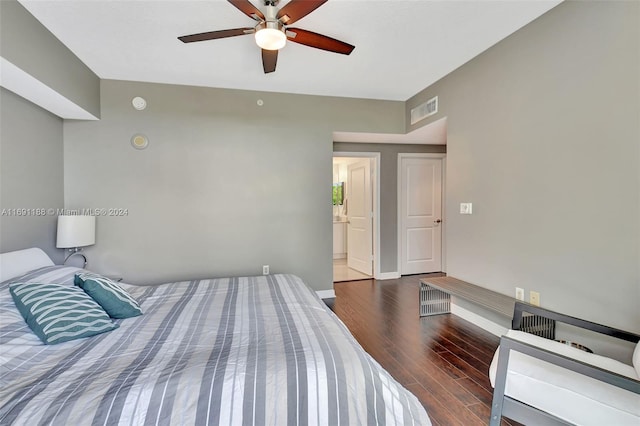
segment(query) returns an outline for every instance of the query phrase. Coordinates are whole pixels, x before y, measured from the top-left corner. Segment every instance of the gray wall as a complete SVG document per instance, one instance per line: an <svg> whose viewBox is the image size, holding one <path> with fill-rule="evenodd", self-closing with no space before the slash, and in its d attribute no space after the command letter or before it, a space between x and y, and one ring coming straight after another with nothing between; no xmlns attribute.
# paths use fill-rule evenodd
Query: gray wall
<svg viewBox="0 0 640 426"><path fill-rule="evenodd" d="M334 142L333 147L334 152L380 152L380 253L380 269L382 273L389 272L398 272L397 257L397 179L397 165L399 153L446 153L446 145L387 144L371 143L354 143Z"/></svg>
<svg viewBox="0 0 640 426"><path fill-rule="evenodd" d="M330 200L332 173L332 131L337 130L396 133L404 129L404 102L397 102L280 94L115 81L102 81L101 120L96 122L65 122L65 208L127 208L127 217L98 217L96 245L87 249L91 268L99 272L122 275L128 282L149 284L187 278L260 274L264 264L270 264L272 273L289 272L299 275L316 290L330 289L332 285L332 206ZM151 142L145 151L132 149L129 141L134 133L146 134ZM134 111L130 100L135 96L143 96L149 103L145 111ZM257 106L257 99L264 99L264 107Z"/></svg>
<svg viewBox="0 0 640 426"><path fill-rule="evenodd" d="M0 0L0 52L1 56L24 71L95 116L100 118L100 79L65 46L55 37L19 3L15 0Z"/></svg>
<svg viewBox="0 0 640 426"><path fill-rule="evenodd" d="M541 292L541 306L636 332L640 331L640 222L640 2L565 2L406 102L407 110L438 94L441 112L421 125L447 115L447 267L450 275L511 295L517 286ZM473 202L474 215L465 216L457 214L459 202Z"/></svg>
<svg viewBox="0 0 640 426"><path fill-rule="evenodd" d="M0 210L9 209L62 209L63 203L63 124L61 119L40 108L7 90L0 88ZM6 211L0 217L0 252L12 251L32 247L41 247L57 264L63 260L63 253L55 248L56 214L15 216Z"/></svg>

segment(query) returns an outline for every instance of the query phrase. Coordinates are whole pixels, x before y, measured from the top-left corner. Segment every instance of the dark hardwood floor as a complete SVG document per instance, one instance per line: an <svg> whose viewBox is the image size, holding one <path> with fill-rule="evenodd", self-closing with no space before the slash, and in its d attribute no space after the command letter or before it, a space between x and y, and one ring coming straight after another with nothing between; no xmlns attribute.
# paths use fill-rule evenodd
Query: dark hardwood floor
<svg viewBox="0 0 640 426"><path fill-rule="evenodd" d="M419 279L429 275L414 275L395 280L366 280L334 283L336 297L332 308L368 353L372 356L403 385L416 395L426 409L434 425L488 425L492 395L492 390L487 373L493 354L499 343L497 337L456 316L448 314L419 318ZM506 425L515 423L502 422Z"/></svg>

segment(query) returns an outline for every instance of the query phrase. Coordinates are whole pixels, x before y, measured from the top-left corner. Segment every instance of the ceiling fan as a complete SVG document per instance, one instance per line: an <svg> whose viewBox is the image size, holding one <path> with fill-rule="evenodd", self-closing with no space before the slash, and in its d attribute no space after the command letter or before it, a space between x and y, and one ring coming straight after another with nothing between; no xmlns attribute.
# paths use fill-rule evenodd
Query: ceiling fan
<svg viewBox="0 0 640 426"><path fill-rule="evenodd" d="M355 46L327 36L298 28L288 27L293 23L304 17L329 0L292 0L280 9L276 6L280 0L264 0L264 13L253 5L249 0L227 0L246 15L258 22L254 27L246 27L200 33L178 37L182 42L187 43L217 39L251 34L255 35L256 42L262 50L262 58L264 73L270 73L275 71L279 49L285 46L287 40L308 46L332 52L348 55L352 52Z"/></svg>

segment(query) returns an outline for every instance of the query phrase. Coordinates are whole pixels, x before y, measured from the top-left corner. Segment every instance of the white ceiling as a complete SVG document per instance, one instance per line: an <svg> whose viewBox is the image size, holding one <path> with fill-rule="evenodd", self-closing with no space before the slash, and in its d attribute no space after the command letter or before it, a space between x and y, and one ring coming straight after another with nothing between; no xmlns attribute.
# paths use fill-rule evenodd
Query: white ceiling
<svg viewBox="0 0 640 426"><path fill-rule="evenodd" d="M128 80L225 88L404 101L556 5L561 0L441 0L331 0L293 25L330 36L357 46L350 56L338 55L289 42L279 54L277 72L265 75L262 69L260 51L251 35L187 44L177 41L178 36L214 30L251 26L254 22L225 0L19 0L27 9L102 79Z"/></svg>

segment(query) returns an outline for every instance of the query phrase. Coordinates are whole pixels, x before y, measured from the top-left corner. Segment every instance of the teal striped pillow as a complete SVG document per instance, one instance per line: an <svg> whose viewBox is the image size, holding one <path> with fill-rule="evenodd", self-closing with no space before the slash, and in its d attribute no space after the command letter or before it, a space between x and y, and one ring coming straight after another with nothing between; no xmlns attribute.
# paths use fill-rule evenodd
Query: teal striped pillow
<svg viewBox="0 0 640 426"><path fill-rule="evenodd" d="M19 311L33 332L46 344L55 344L71 340L92 336L118 328L118 325L113 323L105 311L90 297L81 290L75 287L56 284L28 283L16 283L9 287L13 299Z"/></svg>
<svg viewBox="0 0 640 426"><path fill-rule="evenodd" d="M113 318L128 318L138 316L142 314L142 310L138 302L121 287L113 281L100 275L88 272L82 272L76 274L74 278L75 285L80 287L90 296Z"/></svg>

